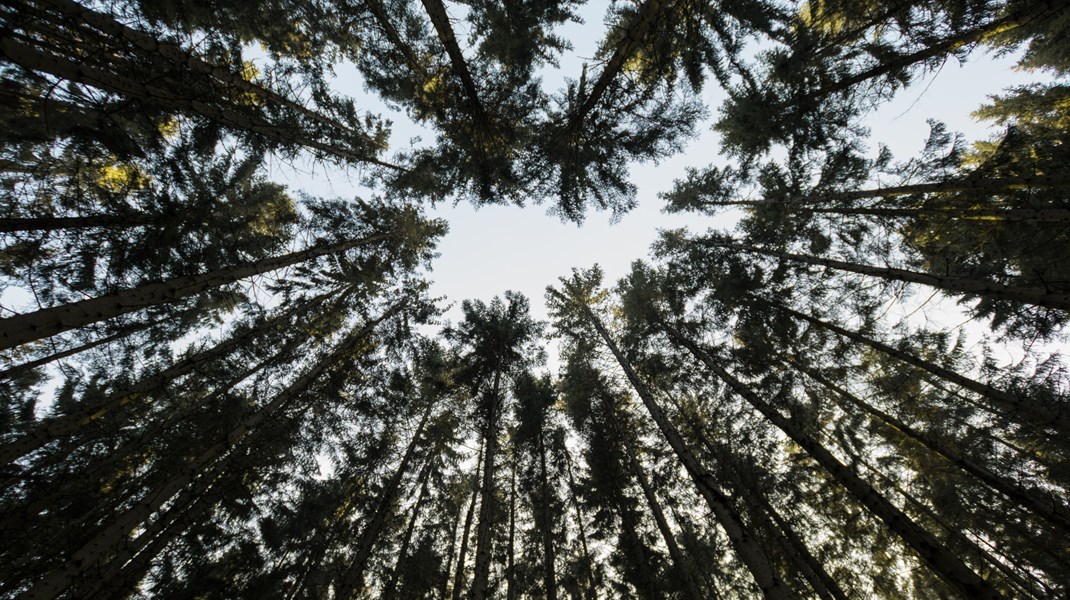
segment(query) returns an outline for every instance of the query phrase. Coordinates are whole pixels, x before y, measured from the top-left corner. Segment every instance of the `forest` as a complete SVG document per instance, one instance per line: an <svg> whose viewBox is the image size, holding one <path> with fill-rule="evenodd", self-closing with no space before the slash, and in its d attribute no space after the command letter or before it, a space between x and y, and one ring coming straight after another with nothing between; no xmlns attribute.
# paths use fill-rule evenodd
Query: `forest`
<svg viewBox="0 0 1070 600"><path fill-rule="evenodd" d="M389 599L1070 599L1070 375L1066 364L1070 295L1070 5L1050 0L618 0L605 4L596 53L558 87L544 76L573 51L561 28L577 21L582 0L0 0L0 598ZM494 298L434 298L432 270L449 223L433 206L543 206L551 218L579 225L594 212L624 216L640 202L631 170L687 151L707 162L659 191L664 211L695 218L739 214L732 228L666 229L619 280L597 265L577 264L534 299L505 288ZM984 56L1012 57L1033 83L991 90L986 104L957 108L992 127L992 137L972 140L933 118L923 149L897 157L867 129L867 116L947 66ZM352 173L359 184L346 197L318 197L273 178L272 161L302 161ZM367 108L369 97L434 134L408 146L390 138L395 122ZM361 93L340 92L338 72L352 68ZM712 127L718 147L686 146ZM713 107L702 100L712 88L726 99ZM545 302L549 319L536 318L532 303Z"/></svg>

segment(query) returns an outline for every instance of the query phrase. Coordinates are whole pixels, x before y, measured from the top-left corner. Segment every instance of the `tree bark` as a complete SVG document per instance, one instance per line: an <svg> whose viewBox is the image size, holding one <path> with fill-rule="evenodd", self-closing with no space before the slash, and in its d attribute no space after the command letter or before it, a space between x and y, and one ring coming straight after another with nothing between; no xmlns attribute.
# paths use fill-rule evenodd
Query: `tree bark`
<svg viewBox="0 0 1070 600"><path fill-rule="evenodd" d="M802 372L832 392L834 396L860 409L874 419L907 438L923 446L1000 493L1026 510L1070 532L1070 510L1056 498L1035 488L1027 487L1021 483L1011 483L1000 477L985 467L966 458L930 436L911 427L904 422L864 401L826 378L815 370L802 365L793 359L784 361Z"/></svg>
<svg viewBox="0 0 1070 600"><path fill-rule="evenodd" d="M572 469L571 455L566 450L565 457L570 499L576 514L579 538L588 579L587 600L597 600L597 591L593 558L588 545L584 515L578 501L578 493Z"/></svg>
<svg viewBox="0 0 1070 600"><path fill-rule="evenodd" d="M794 310L779 304L761 301L796 318L805 321L871 348L976 393L1002 407L1009 413L1017 413L1023 417L1015 420L1049 426L1064 431L1070 432L1070 417L1057 406L1049 407L1040 405L987 384L976 381L918 357L862 335L858 333Z"/></svg>
<svg viewBox="0 0 1070 600"><path fill-rule="evenodd" d="M36 359L12 366L0 372L0 380L12 378L19 374L80 353L123 338L142 330L158 325L162 321L155 321L135 324L121 329L114 334L77 346Z"/></svg>
<svg viewBox="0 0 1070 600"><path fill-rule="evenodd" d="M102 228L107 227L129 228L151 224L156 220L150 215L136 214L138 215L92 215L73 217L42 217L20 218L0 218L0 232L7 232L52 231L74 229Z"/></svg>
<svg viewBox="0 0 1070 600"><path fill-rule="evenodd" d="M381 536L389 518L393 513L398 491L400 487L432 411L434 403L429 402L422 415L417 428L394 474L380 493L379 501L369 521L359 538L349 567L340 579L335 589L336 597L341 600L347 600L359 594L363 588L364 572L374 546Z"/></svg>
<svg viewBox="0 0 1070 600"><path fill-rule="evenodd" d="M729 386L735 392L803 449L837 481L874 515L878 518L950 585L968 598L999 600L1002 595L966 565L934 536L916 523L838 459L829 451L763 400L714 360L712 356L665 321L659 319L660 326L674 341L685 348Z"/></svg>
<svg viewBox="0 0 1070 600"><path fill-rule="evenodd" d="M223 439L207 448L192 460L185 464L174 477L160 485L111 521L85 544L71 554L64 564L49 571L31 587L24 597L30 600L55 598L69 588L79 576L99 563L152 515L204 473L205 469L243 442L268 419L296 400L324 371L333 366L360 340L364 338L377 324L404 306L403 301L398 303L373 322L352 332L330 352L294 381L266 405L247 415Z"/></svg>
<svg viewBox="0 0 1070 600"><path fill-rule="evenodd" d="M452 600L460 600L463 594L464 580L464 572L467 555L468 541L481 486L473 485L473 489L472 498L467 511L465 518L455 575L454 583L452 591ZM480 454L480 461L477 465L476 477L475 481L480 481L480 467L482 463L482 451Z"/></svg>
<svg viewBox="0 0 1070 600"><path fill-rule="evenodd" d="M390 234L379 234L363 238L330 244L324 244L281 256L269 257L258 261L211 271L193 276L178 277L161 282L149 283L112 294L69 303L7 318L0 320L0 350L11 348L96 322L119 316L145 308L172 302L249 277L269 272L331 254L337 254L356 247L389 239Z"/></svg>
<svg viewBox="0 0 1070 600"><path fill-rule="evenodd" d="M545 433L541 428L545 426L544 422L540 427L538 442L541 496L541 507L532 512L542 515L541 523L542 535L543 555L544 587L547 600L557 600L557 590L555 560L555 553L553 541L553 518L550 505L551 496L549 486L546 458Z"/></svg>
<svg viewBox="0 0 1070 600"><path fill-rule="evenodd" d="M159 388L174 379L192 372L199 367L229 354L264 331L285 322L293 316L316 305L334 292L329 292L290 308L257 327L241 333L206 350L183 359L165 370L145 378L129 388L113 394L99 404L83 408L72 413L47 420L20 438L0 448L0 464L8 464L54 441L70 435L107 414L128 404Z"/></svg>
<svg viewBox="0 0 1070 600"><path fill-rule="evenodd" d="M586 303L579 299L570 299L551 289L551 292L580 310L619 363L626 376L650 415L686 470L732 543L738 557L751 573L765 598L769 600L794 598L794 595L773 569L767 557L730 504L729 500L719 488L714 478L697 460L673 425L668 420L627 359L609 335L602 323Z"/></svg>
<svg viewBox="0 0 1070 600"><path fill-rule="evenodd" d="M684 596L693 600L702 600L703 598L696 580L684 557L683 553L676 540L654 491L649 482L638 458L638 451L632 446L629 456L631 465L649 508L668 551L674 566L683 583Z"/></svg>
<svg viewBox="0 0 1070 600"><path fill-rule="evenodd" d="M997 300L1005 300L1070 311L1070 292L1052 292L1037 288L1020 286L1008 286L997 282L980 279L949 276L942 276L890 267L880 267L812 256L770 250L750 245L725 242L703 241L703 245L713 246L807 264L891 280L927 285L954 294L973 294Z"/></svg>
<svg viewBox="0 0 1070 600"><path fill-rule="evenodd" d="M494 499L494 463L497 447L497 434L499 414L502 402L500 386L501 382L501 368L495 370L490 401L487 429L484 434L485 446L485 454L483 466L483 478L477 532L476 560L471 591L471 600L483 600L488 594L487 586L489 574L491 543L491 524Z"/></svg>
<svg viewBox="0 0 1070 600"><path fill-rule="evenodd" d="M398 552L398 556L383 595L384 600L391 600L395 598L399 576L413 537L417 520L420 514L428 488L428 479L431 471L431 467L434 457L429 457L417 478L419 490L415 503Z"/></svg>

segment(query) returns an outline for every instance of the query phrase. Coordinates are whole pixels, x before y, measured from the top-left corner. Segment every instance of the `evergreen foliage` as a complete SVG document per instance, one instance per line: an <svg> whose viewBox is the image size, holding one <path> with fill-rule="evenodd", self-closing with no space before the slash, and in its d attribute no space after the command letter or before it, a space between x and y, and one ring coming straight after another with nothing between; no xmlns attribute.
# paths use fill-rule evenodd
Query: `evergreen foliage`
<svg viewBox="0 0 1070 600"><path fill-rule="evenodd" d="M617 598L1070 598L1070 381L1063 351L1070 311L1070 7L1048 0L613 2L595 55L555 91L544 88L542 75L572 48L558 27L576 19L580 1L240 0L0 0L0 532L0 596L15 598ZM663 231L651 254L617 282L582 264L545 291L551 323L533 318L529 299L516 292L461 302L459 322L441 322L446 306L427 292L436 243L449 228L423 211L434 203L543 204L562 220L581 223L592 208L620 216L637 204L629 167L679 153L711 109L722 158L661 192L668 212L741 213L734 231ZM912 82L979 51L1017 54L1039 82L999 91L973 114L1001 132L971 144L936 120L918 157L898 161L885 147L871 154L864 118ZM317 199L270 180L270 160L299 157L360 170L369 198ZM433 133L434 140L405 149L389 148L389 122L334 89L335 67L353 65L370 93ZM919 293L943 299L970 324L957 328L894 315L920 303ZM703 107L699 94L712 85L728 94L722 106ZM546 368L547 344L560 348L560 364Z"/></svg>

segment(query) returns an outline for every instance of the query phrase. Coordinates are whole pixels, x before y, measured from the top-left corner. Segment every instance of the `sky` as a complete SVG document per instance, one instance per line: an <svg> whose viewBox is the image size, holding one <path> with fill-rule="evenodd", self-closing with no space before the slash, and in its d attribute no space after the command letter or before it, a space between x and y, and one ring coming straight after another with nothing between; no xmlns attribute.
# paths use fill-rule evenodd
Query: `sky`
<svg viewBox="0 0 1070 600"><path fill-rule="evenodd" d="M522 292L531 300L533 318L548 319L543 299L545 288L575 269L599 264L606 273L606 283L613 283L627 272L633 260L645 258L659 230L686 227L699 232L709 227L731 228L737 215L729 212L713 218L693 214L673 215L663 213L659 192L667 191L688 167L701 167L720 162L718 135L710 129L711 119L707 119L681 153L657 164L635 164L630 171L631 181L638 187L638 207L613 224L608 213L591 212L581 227L546 214L546 206L486 206L477 208L467 203L435 207L429 214L449 221L450 232L438 244L439 257L433 263L431 295L445 297L452 306L444 318L458 321L460 300L471 298L487 301L507 290ZM945 121L950 131L964 133L969 141L988 138L996 131L969 116L990 96L1007 87L1039 80L1038 74L1014 70L1015 57L997 57L975 51L964 65L951 58L943 67L903 91L868 118L872 156L876 155L878 142L889 147L897 159L904 160L920 151L929 132L927 118ZM606 3L593 1L580 10L585 23L568 23L558 30L575 48L560 60L560 69L543 70L544 88L557 91L566 76L576 77L584 60L590 62L603 31ZM296 167L275 163L272 178L297 190L330 197L368 195L345 172L327 169L323 165ZM349 65L338 66L337 89L356 99L359 106L393 119L391 147L405 147L415 135L433 140L433 133L412 125L405 115L391 110L363 90L355 70ZM712 118L725 95L710 81L702 97ZM466 37L459 6L450 5L460 41ZM556 353L550 348L551 366L556 362Z"/></svg>

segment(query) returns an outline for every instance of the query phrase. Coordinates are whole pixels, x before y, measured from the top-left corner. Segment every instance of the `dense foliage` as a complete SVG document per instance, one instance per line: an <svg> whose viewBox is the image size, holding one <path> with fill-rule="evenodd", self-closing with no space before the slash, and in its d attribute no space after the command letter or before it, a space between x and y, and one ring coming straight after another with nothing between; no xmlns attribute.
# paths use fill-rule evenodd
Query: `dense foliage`
<svg viewBox="0 0 1070 600"><path fill-rule="evenodd" d="M0 503L0 596L31 598L772 598L1070 598L1070 382L1062 351L1070 305L1070 7L1042 0L613 2L595 59L555 91L540 79L571 47L557 29L575 17L580 1L305 0L0 0ZM722 144L716 165L694 170L661 194L669 212L742 213L734 231L664 231L650 254L617 283L583 264L546 289L550 323L537 321L522 294L462 302L460 321L442 326L443 301L429 297L426 278L447 225L423 212L438 201L545 205L561 219L581 223L592 208L622 215L637 203L629 167L677 153L710 113ZM999 136L971 144L936 121L920 154L905 161L870 145L864 118L912 82L979 51L1015 54L1037 82L994 93L974 114L999 126ZM269 180L269 158L312 160L357 170L372 197L314 198ZM389 147L389 124L334 88L335 67L353 65L369 92L434 133L434 139L401 150ZM948 326L911 317L930 295L961 320ZM723 106L702 107L699 93L710 85L727 93ZM546 345L560 347L560 364L546 370Z"/></svg>

